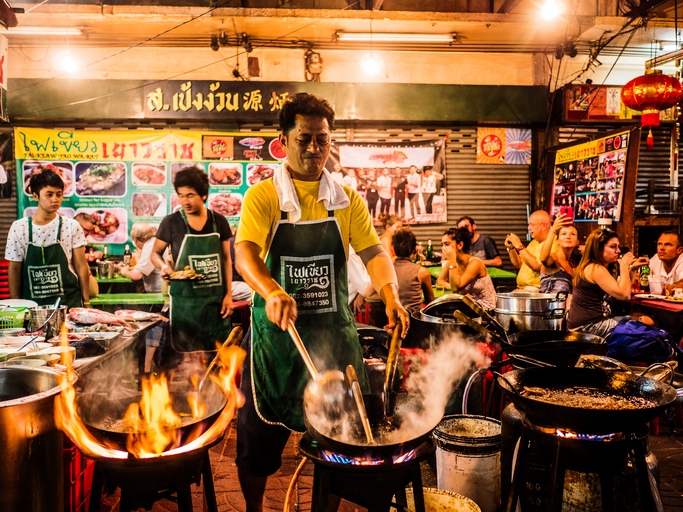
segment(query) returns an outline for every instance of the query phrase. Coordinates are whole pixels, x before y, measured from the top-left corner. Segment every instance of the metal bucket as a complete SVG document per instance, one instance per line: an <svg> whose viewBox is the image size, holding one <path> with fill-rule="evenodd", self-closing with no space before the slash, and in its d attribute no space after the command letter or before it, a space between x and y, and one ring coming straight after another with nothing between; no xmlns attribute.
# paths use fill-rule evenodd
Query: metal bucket
<svg viewBox="0 0 683 512"><path fill-rule="evenodd" d="M46 322L54 310L54 306L38 306L29 310L31 315L30 327L31 331L36 331ZM53 333L58 334L61 330L64 323L65 323L68 306L60 306L52 318L49 323L52 329Z"/></svg>
<svg viewBox="0 0 683 512"><path fill-rule="evenodd" d="M63 434L54 425L54 398L61 390L58 372L44 368L0 368L0 438L2 442L2 457L3 463L0 467L0 510L18 512L62 512L64 507L63 496L64 488L63 465Z"/></svg>
<svg viewBox="0 0 683 512"><path fill-rule="evenodd" d="M436 442L437 488L457 493L472 499L485 512L497 512L501 505L501 422L484 416L462 415L446 416L433 432Z"/></svg>
<svg viewBox="0 0 683 512"><path fill-rule="evenodd" d="M425 512L481 512L481 508L476 503L469 499L456 493L432 488L423 488L423 493L425 505ZM407 507L411 512L415 512L413 488L408 488L406 492Z"/></svg>

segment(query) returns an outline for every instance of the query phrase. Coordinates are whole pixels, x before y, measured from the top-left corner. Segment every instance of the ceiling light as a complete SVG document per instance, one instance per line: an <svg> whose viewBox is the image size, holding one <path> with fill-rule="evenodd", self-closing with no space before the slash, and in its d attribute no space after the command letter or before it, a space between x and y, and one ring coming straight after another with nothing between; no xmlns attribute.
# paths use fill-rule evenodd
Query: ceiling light
<svg viewBox="0 0 683 512"><path fill-rule="evenodd" d="M361 65L365 73L369 75L374 75L378 74L381 70L382 66L382 61L380 57L376 54L371 53L364 56L361 61Z"/></svg>
<svg viewBox="0 0 683 512"><path fill-rule="evenodd" d="M547 20L551 20L557 17L560 13L560 6L553 0L547 0L542 9L541 14L542 17Z"/></svg>
<svg viewBox="0 0 683 512"><path fill-rule="evenodd" d="M57 53L55 57L54 62L55 67L61 71L68 73L72 73L78 70L80 66L78 62L70 50L66 49Z"/></svg>
<svg viewBox="0 0 683 512"><path fill-rule="evenodd" d="M9 36L16 35L44 35L67 36L83 36L83 28L72 27L68 28L64 27L34 27L29 26L25 27L18 27L10 29L2 33Z"/></svg>
<svg viewBox="0 0 683 512"><path fill-rule="evenodd" d="M683 58L683 49L680 49L650 60L645 62L645 68L646 70Z"/></svg>
<svg viewBox="0 0 683 512"><path fill-rule="evenodd" d="M451 43L456 42L456 33L444 34L431 34L409 33L384 33L368 32L360 33L336 32L335 36L337 41L361 41L384 42L406 42L443 43Z"/></svg>

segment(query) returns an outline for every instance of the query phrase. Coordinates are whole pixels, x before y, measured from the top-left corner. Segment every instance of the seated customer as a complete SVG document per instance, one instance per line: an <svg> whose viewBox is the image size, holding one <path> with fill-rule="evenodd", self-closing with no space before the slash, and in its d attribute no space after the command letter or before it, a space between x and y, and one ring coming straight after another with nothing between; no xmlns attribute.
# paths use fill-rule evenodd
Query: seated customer
<svg viewBox="0 0 683 512"><path fill-rule="evenodd" d="M380 241L387 252L392 258L396 256L393 252L391 241L394 234L398 228L402 227L402 221L399 216L383 213L378 216L378 219L382 224L384 231L380 237Z"/></svg>
<svg viewBox="0 0 683 512"><path fill-rule="evenodd" d="M541 209L532 213L529 218L528 229L533 240L525 247L518 236L513 233L508 234L505 240L506 249L511 262L519 271L517 275L517 292L529 292L534 293L539 292L541 263L539 257L542 244L548 235L550 227L550 215Z"/></svg>
<svg viewBox="0 0 683 512"><path fill-rule="evenodd" d="M570 218L563 214L559 214L552 225L550 232L543 243L541 248L540 259L542 264L540 278L540 293L552 293L563 292L572 293L572 282L575 265L571 258L573 251L579 246L578 233ZM558 243L554 244L557 238Z"/></svg>
<svg viewBox="0 0 683 512"><path fill-rule="evenodd" d="M631 294L631 285L638 269L649 262L646 257L636 258L630 251L620 258L619 240L615 231L598 229L592 232L587 241L581 261L575 271L572 303L567 315L567 322L569 330L575 330L604 337L608 335L623 317L615 317L612 311L612 300L629 301ZM652 324L650 317L635 315L635 319Z"/></svg>
<svg viewBox="0 0 683 512"><path fill-rule="evenodd" d="M454 229L452 237L454 243L443 247L446 263L445 269L448 273L448 277L451 289L457 293L468 294L476 301L488 308L494 308L496 301L496 293L491 279L487 272L486 267L480 259L469 254L471 239L471 233L465 228Z"/></svg>
<svg viewBox="0 0 683 512"><path fill-rule="evenodd" d="M659 238L657 244L657 255L653 256L649 263L651 271L650 281L659 282L670 287L683 287L683 258L681 255L683 248L679 235L674 232L664 232Z"/></svg>
<svg viewBox="0 0 683 512"><path fill-rule="evenodd" d="M404 308L411 311L421 308L424 294L424 303L428 303L434 300L430 272L420 265L414 263L410 260L415 257L417 243L414 233L408 228L401 227L395 232L392 239L392 246L397 258L393 262L398 281L399 299Z"/></svg>

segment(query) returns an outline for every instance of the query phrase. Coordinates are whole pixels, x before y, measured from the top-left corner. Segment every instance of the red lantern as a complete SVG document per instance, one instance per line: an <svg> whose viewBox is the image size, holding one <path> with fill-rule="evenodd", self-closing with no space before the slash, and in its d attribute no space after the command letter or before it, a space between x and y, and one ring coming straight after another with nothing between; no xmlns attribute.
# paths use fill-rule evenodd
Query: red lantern
<svg viewBox="0 0 683 512"><path fill-rule="evenodd" d="M621 99L627 107L642 112L641 121L643 127L659 126L659 112L676 105L681 98L682 90L680 82L674 77L662 74L661 70L647 70L645 75L636 78L628 82L621 90ZM652 150L653 144L651 128L647 140L647 148Z"/></svg>

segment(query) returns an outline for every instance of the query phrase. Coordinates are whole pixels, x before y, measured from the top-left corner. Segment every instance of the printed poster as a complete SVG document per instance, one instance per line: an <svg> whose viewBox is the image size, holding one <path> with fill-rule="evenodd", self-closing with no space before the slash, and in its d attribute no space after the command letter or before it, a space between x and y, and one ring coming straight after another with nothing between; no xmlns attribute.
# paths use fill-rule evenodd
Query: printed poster
<svg viewBox="0 0 683 512"><path fill-rule="evenodd" d="M576 222L596 221L603 218L619 221L620 217L628 149L629 131L558 150L555 159L551 214L553 220L560 212L568 215Z"/></svg>
<svg viewBox="0 0 683 512"><path fill-rule="evenodd" d="M207 201L208 207L225 216L234 229L238 224L244 194L250 186L273 175L284 155L276 133L264 134L182 131L126 132L104 131L79 131L25 128L15 128L15 150L19 216L30 216L36 211L36 204L30 192L29 182L31 174L39 166L51 168L61 176L65 184L64 199L59 213L72 218L82 212L95 217L96 230L87 239L93 245L110 245L110 254L123 254L125 243L130 244L130 231L134 223L158 225L166 215L179 210L180 206L173 185L175 174L184 167L195 165L208 174L210 186Z"/></svg>
<svg viewBox="0 0 683 512"><path fill-rule="evenodd" d="M531 161L532 139L532 133L530 129L483 128L478 128L477 133L477 164L496 164L529 165Z"/></svg>
<svg viewBox="0 0 683 512"><path fill-rule="evenodd" d="M407 224L430 223L442 223L447 221L446 207L445 170L445 140L437 139L418 142L394 143L333 143L327 167L335 180L358 191L366 202L374 223L379 225L378 217L382 212L399 216Z"/></svg>

